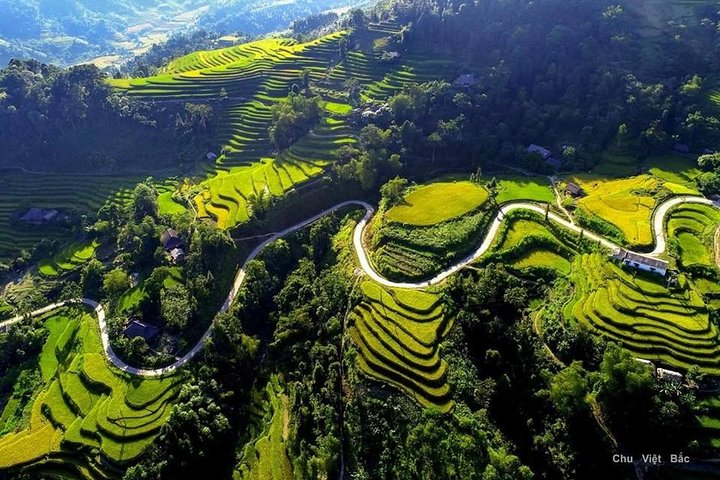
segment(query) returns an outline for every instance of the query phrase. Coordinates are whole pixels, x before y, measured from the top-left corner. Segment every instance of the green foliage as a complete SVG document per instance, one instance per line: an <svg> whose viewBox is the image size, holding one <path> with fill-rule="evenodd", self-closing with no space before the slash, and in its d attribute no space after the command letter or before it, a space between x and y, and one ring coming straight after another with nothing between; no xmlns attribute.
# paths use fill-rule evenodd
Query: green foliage
<svg viewBox="0 0 720 480"><path fill-rule="evenodd" d="M553 377L550 389L550 398L558 410L567 417L573 417L587 412L588 407L586 398L590 391L590 386L581 362L574 362Z"/></svg>
<svg viewBox="0 0 720 480"><path fill-rule="evenodd" d="M180 332L186 328L197 307L193 303L194 299L191 296L187 288L182 285L174 285L170 287L162 289L160 296L160 310L167 326L173 331Z"/></svg>
<svg viewBox="0 0 720 480"><path fill-rule="evenodd" d="M380 193L383 199L386 203L387 207L391 207L398 203L402 198L405 190L408 184L408 180L400 177L396 177L390 180L380 188Z"/></svg>
<svg viewBox="0 0 720 480"><path fill-rule="evenodd" d="M320 117L320 101L319 97L306 97L302 95L291 93L285 102L279 102L272 107L273 123L269 130L269 135L271 140L279 150L286 149L306 134L313 124L315 124Z"/></svg>
<svg viewBox="0 0 720 480"><path fill-rule="evenodd" d="M130 277L127 272L119 268L116 268L105 274L103 278L103 290L105 294L111 297L116 297L126 290L130 287Z"/></svg>

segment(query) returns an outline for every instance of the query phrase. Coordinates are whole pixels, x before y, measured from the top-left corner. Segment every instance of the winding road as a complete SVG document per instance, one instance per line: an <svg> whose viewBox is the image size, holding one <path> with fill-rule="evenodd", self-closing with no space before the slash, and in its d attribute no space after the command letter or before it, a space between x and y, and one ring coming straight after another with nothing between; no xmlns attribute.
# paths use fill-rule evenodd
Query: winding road
<svg viewBox="0 0 720 480"><path fill-rule="evenodd" d="M329 214L346 207L357 206L365 209L365 214L355 228L353 236L353 244L363 272L374 281L384 286L397 288L420 289L439 284L449 277L478 259L489 250L498 233L505 216L515 210L530 210L545 216L546 206L525 202L514 202L503 205L490 226L481 245L473 252L452 266L427 281L412 283L392 282L376 272L368 256L363 237L367 225L375 212L371 205L363 201L346 201L339 204L280 232L276 232L261 243L250 253L237 273L231 289L218 313L224 313L229 310L245 279L247 264L256 258L267 245L309 225ZM171 365L156 369L142 369L130 366L117 357L111 347L107 331L106 312L101 304L91 299L77 299L52 304L23 316L17 316L0 323L1 330L26 318L42 315L65 306L83 304L93 309L97 317L104 351L109 361L117 368L129 374L145 377L159 377L173 373L193 359L203 348L212 331L212 324L190 351ZM648 256L657 256L665 252L666 246L664 223L669 212L678 205L689 203L695 203L713 206L720 208L720 206L705 198L696 196L682 196L669 199L654 210L652 221L656 248ZM609 249L620 248L618 245L596 234L585 230L553 212L548 212L548 218L568 229L578 233L582 231L585 237Z"/></svg>

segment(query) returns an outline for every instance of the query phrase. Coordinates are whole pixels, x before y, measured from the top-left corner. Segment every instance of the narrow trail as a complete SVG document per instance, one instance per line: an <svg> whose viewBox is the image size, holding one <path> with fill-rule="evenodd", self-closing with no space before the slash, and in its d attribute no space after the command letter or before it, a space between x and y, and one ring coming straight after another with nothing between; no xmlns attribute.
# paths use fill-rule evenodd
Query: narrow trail
<svg viewBox="0 0 720 480"><path fill-rule="evenodd" d="M245 279L247 264L256 258L267 245L311 224L327 215L349 206L356 206L365 209L365 214L355 228L353 236L353 245L363 273L376 282L386 287L412 289L421 289L438 284L475 261L488 251L492 245L506 215L515 210L530 210L545 216L546 210L545 206L526 202L516 202L503 205L489 228L481 245L471 254L429 280L422 282L408 283L391 281L378 274L372 265L363 242L363 236L366 226L376 211L368 202L352 200L340 203L282 231L273 234L256 247L248 256L237 273L233 284L218 314L228 312ZM183 367L197 355L203 348L212 331L212 324L190 351L171 365L156 369L143 369L130 366L117 357L111 347L107 331L106 312L101 304L91 299L76 299L52 304L23 316L17 316L0 323L1 330L28 317L35 317L65 306L84 304L92 309L97 317L104 351L109 362L119 369L130 374L145 377L158 377L170 374ZM706 198L695 196L682 196L670 199L659 206L653 214L653 228L656 247L649 255L657 256L665 252L666 246L664 227L665 218L673 207L686 203L696 203L720 207ZM562 217L552 212L547 215L550 220L577 233L584 232L585 237L609 249L620 248L618 245L594 233L587 231Z"/></svg>
<svg viewBox="0 0 720 480"><path fill-rule="evenodd" d="M548 178L551 184L552 189L556 199L556 203L559 209L563 212L566 217L571 223L575 224L574 220L572 216L568 210L562 205L561 197L556 185L557 179L555 176L549 176Z"/></svg>

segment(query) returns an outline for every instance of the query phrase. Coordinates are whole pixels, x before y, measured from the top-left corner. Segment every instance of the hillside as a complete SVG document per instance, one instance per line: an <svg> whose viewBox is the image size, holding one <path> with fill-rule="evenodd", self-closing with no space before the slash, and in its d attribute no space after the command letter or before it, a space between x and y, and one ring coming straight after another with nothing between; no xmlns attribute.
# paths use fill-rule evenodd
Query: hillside
<svg viewBox="0 0 720 480"><path fill-rule="evenodd" d="M442 0L398 1L301 20L293 30L165 57L138 59L131 72L110 77L90 66L63 68L36 61L14 61L0 72L0 167L7 180L0 188L0 478L124 479L364 479L593 480L716 479L720 446L720 212L719 13L710 2L515 0L458 4ZM221 29L237 20L258 28L288 22L302 12L341 7L333 2L252 3L223 2L203 11L198 19ZM682 451L682 462L655 462L643 452L669 459ZM151 16L129 2L126 15ZM195 4L168 4L166 14Z"/></svg>
<svg viewBox="0 0 720 480"><path fill-rule="evenodd" d="M292 22L314 14L360 5L360 1L344 0L303 1L287 3L250 0L228 0L221 2L210 2L199 0L177 0L173 1L141 0L106 1L64 0L49 2L2 0L0 6L3 15L0 21L0 65L6 65L10 59L32 59L62 65L70 65L89 62L102 67L120 64L132 57L147 52L152 46L166 41L174 35L185 33L192 29L203 29L215 32L217 37L236 32L253 36L288 28Z"/></svg>

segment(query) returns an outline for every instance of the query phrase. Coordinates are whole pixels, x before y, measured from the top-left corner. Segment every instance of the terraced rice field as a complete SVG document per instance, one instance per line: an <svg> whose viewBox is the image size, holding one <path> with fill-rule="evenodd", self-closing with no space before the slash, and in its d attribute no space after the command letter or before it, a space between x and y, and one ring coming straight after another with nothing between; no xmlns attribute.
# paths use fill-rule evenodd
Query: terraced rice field
<svg viewBox="0 0 720 480"><path fill-rule="evenodd" d="M83 243L79 243L73 244L65 248L51 259L42 260L39 264L39 269L40 273L48 277L53 277L73 271L94 258L96 250L100 245L97 241L90 241Z"/></svg>
<svg viewBox="0 0 720 480"><path fill-rule="evenodd" d="M132 191L137 184L146 180L147 176L111 176L33 175L13 173L4 175L4 180L0 186L0 258L15 256L19 250L31 248L42 240L54 240L65 242L71 238L72 232L60 222L43 225L29 225L17 220L30 208L56 209L62 214L94 216L107 201L126 203L131 199ZM155 185L161 195L170 194L174 187L174 182L170 180L157 181ZM166 210L172 208L176 212L185 208L169 199L173 203L161 202L161 213L172 213Z"/></svg>
<svg viewBox="0 0 720 480"><path fill-rule="evenodd" d="M263 430L259 437L248 443L242 451L240 465L234 476L236 480L293 480L292 466L287 455L286 443L289 435L288 398L277 377L273 375L265 390L266 399L263 400L262 418L258 423L264 426Z"/></svg>
<svg viewBox="0 0 720 480"><path fill-rule="evenodd" d="M0 437L0 470L19 465L27 465L31 472L52 475L58 467L57 461L66 467L70 465L86 478L105 478L113 476L113 466L124 465L136 458L154 439L170 414L173 402L184 378L179 374L161 379L147 379L131 378L109 367L103 354L97 323L91 316L74 309L68 310L50 317L44 322L50 334L38 360L41 375L45 385L33 403L28 429Z"/></svg>
<svg viewBox="0 0 720 480"><path fill-rule="evenodd" d="M652 158L645 161L649 166L649 173L653 175L664 182L663 186L668 189L677 194L698 194L697 188L694 180L701 172L697 165L697 161L694 156L690 157L677 155L666 155Z"/></svg>
<svg viewBox="0 0 720 480"><path fill-rule="evenodd" d="M435 408L445 412L451 409L450 389L446 377L447 365L439 356L439 344L451 325L451 321L445 316L439 295L416 291L385 289L370 281L362 283L363 302L355 308L351 315L350 335L358 349L357 363L360 369L370 377L404 391L424 407Z"/></svg>
<svg viewBox="0 0 720 480"><path fill-rule="evenodd" d="M464 215L482 206L489 199L489 192L484 188L472 182L466 181L459 182L438 182L416 188L402 199L400 203L386 212L385 216L389 221L418 226L429 226Z"/></svg>
<svg viewBox="0 0 720 480"><path fill-rule="evenodd" d="M624 179L611 179L590 175L575 175L568 180L581 186L587 195L576 202L578 206L586 211L615 226L620 230L629 244L635 247L649 247L653 242L651 219L651 215L656 202L651 193L661 186L657 179L649 175L645 175Z"/></svg>
<svg viewBox="0 0 720 480"><path fill-rule="evenodd" d="M426 279L448 267L456 260L468 253L482 241L483 235L491 216L490 210L481 208L479 210L438 224L426 226L418 226L386 221L379 215L374 219L371 228L372 233L371 242L372 261L380 273L387 278L404 281L411 280L419 281Z"/></svg>
<svg viewBox="0 0 720 480"><path fill-rule="evenodd" d="M715 250L714 243L716 230L720 225L720 213L715 209L707 205L682 205L672 212L667 222L667 230L670 237L677 240L679 247L679 264L683 266L696 265L715 266Z"/></svg>
<svg viewBox="0 0 720 480"><path fill-rule="evenodd" d="M197 52L173 61L158 76L148 78L112 80L111 85L131 96L159 100L196 100L223 98L216 143L222 146L219 159L207 169L207 179L202 185L204 191L193 200L199 216L214 219L222 228L230 228L248 220L252 213L248 207L249 196L265 191L276 196L283 195L300 184L316 178L334 161L336 151L344 145L354 143L358 132L349 125L346 117L353 109L341 100L348 96L343 81L351 78L359 80L367 94L387 96L412 83L442 78L442 69L431 60L409 57L393 65L379 61L380 53L370 48L350 51L343 59L340 50L340 41L348 36L348 32L338 32L307 43L299 44L289 39L273 38L208 52ZM299 83L303 71L308 71L311 82L322 85L325 97L323 105L324 119L308 135L290 148L275 156L267 134L272 122L272 105L286 98L293 85ZM391 22L383 22L372 26L367 34L370 45L400 28Z"/></svg>
<svg viewBox="0 0 720 480"><path fill-rule="evenodd" d="M95 214L100 207L108 200L126 201L130 196L131 189L146 178L138 177L108 177L8 174L0 186L0 257L12 255L20 249L30 248L42 239L55 240L66 240L69 234L67 230L57 225L26 225L17 220L18 215L23 215L30 207L55 209L63 213Z"/></svg>
<svg viewBox="0 0 720 480"><path fill-rule="evenodd" d="M470 251L479 243L490 216L488 205L489 193L485 188L469 181L443 181L420 186L412 190L396 205L373 219L370 227L372 260L378 271L386 277L395 280L424 280L439 272Z"/></svg>
<svg viewBox="0 0 720 480"><path fill-rule="evenodd" d="M636 356L683 369L697 365L705 372L716 374L720 372L720 348L717 328L709 319L707 306L697 291L688 286L677 291L670 291L665 285L665 279L658 276L637 274L624 270L602 254L580 255L574 263L571 277L576 287L574 299L565 307L565 315L568 319L583 323L609 339L620 343Z"/></svg>
<svg viewBox="0 0 720 480"><path fill-rule="evenodd" d="M493 248L493 256L504 259L511 265L520 271L534 267L541 267L553 270L560 274L567 275L571 272L572 266L571 262L575 252L564 246L542 221L540 216L536 219L511 218L500 233Z"/></svg>
<svg viewBox="0 0 720 480"><path fill-rule="evenodd" d="M233 168L228 172L220 172L214 177L202 183L205 191L194 199L200 216L213 218L221 228L229 228L249 220L251 213L248 203L250 197L265 190L274 196L281 196L299 184L317 177L334 161L335 152L344 145L355 143L355 139L351 130L344 119L325 118L313 132L274 158L262 158L251 164Z"/></svg>

